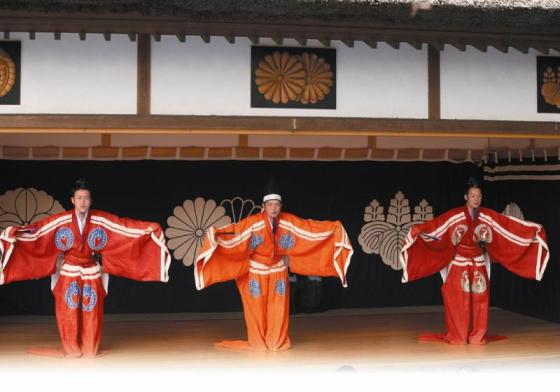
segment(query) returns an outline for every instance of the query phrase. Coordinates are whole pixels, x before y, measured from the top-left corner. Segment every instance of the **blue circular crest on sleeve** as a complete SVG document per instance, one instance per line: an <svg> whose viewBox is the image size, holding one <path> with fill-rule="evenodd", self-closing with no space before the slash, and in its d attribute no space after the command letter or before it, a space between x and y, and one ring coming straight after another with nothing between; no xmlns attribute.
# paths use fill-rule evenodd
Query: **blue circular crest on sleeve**
<svg viewBox="0 0 560 392"><path fill-rule="evenodd" d="M262 235L258 234L255 234L251 236L249 247L252 251L254 249L263 243L264 240Z"/></svg>
<svg viewBox="0 0 560 392"><path fill-rule="evenodd" d="M295 244L295 239L294 237L290 232L282 234L282 235L279 242L281 249L287 250L293 248Z"/></svg>
<svg viewBox="0 0 560 392"><path fill-rule="evenodd" d="M55 244L58 249L62 251L67 251L72 247L74 240L74 236L72 231L67 227L60 227L55 234Z"/></svg>
<svg viewBox="0 0 560 392"><path fill-rule="evenodd" d="M89 233L87 242L89 247L94 251L100 251L106 246L107 242L107 235L104 229L100 227L97 227Z"/></svg>

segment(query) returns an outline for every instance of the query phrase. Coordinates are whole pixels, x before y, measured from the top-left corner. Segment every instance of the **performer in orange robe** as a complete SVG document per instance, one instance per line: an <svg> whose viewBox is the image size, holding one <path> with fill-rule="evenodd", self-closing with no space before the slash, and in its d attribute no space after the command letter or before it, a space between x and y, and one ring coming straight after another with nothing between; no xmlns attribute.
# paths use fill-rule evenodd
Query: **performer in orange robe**
<svg viewBox="0 0 560 392"><path fill-rule="evenodd" d="M512 272L526 278L541 280L549 258L545 230L541 225L506 216L490 209L480 207L482 194L479 184L470 178L465 196L466 205L449 211L425 223L413 226L407 236L399 257L403 270L402 282L408 282L440 272L445 282L441 288L444 303L447 334L425 334L420 336L420 340L445 341L454 344L485 344L487 340L489 293L490 261L499 263Z"/></svg>
<svg viewBox="0 0 560 392"><path fill-rule="evenodd" d="M291 343L288 335L289 313L289 299L288 264L292 272L304 275L331 276L340 278L346 288L346 273L353 250L344 227L337 221L321 221L305 220L281 211L282 206L281 197L278 192L268 191L263 199L264 211L222 228L209 228L194 265L196 287L200 290L213 284L235 279L242 300L248 336L248 341L224 341L216 344L217 347L243 350L266 351L276 351L290 349Z"/></svg>
<svg viewBox="0 0 560 392"><path fill-rule="evenodd" d="M108 287L108 273L141 281L158 281L167 282L170 257L161 228L157 223L120 218L102 211L90 210L91 200L90 188L84 180L77 180L74 186L71 200L76 209L51 216L29 226L7 228L0 233L0 284L52 276L52 290L55 298L56 318L64 352L53 350L37 350L33 353L59 356L78 357L82 356L92 357L97 354L103 327L103 306ZM98 261L101 257L102 265Z"/></svg>

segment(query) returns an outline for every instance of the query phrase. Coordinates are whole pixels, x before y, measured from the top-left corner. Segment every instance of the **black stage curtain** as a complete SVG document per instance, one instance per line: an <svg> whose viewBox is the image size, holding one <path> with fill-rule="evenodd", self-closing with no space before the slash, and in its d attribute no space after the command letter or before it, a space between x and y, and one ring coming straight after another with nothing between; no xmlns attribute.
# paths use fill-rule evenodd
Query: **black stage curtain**
<svg viewBox="0 0 560 392"><path fill-rule="evenodd" d="M501 161L484 166L484 205L500 212L510 203L516 203L523 214L524 219L542 224L547 233L550 258L546 271L541 281L528 280L517 276L498 265L493 267L491 279L492 301L494 305L520 313L553 321L560 322L560 269L558 265L558 251L560 244L560 206L557 199L560 194L560 165L557 158L545 160L544 159Z"/></svg>
<svg viewBox="0 0 560 392"><path fill-rule="evenodd" d="M366 254L357 240L365 223L363 210L375 199L388 212L390 200L400 191L408 199L412 210L424 199L433 207L434 215L463 204L464 183L469 176L482 176L482 168L470 163L457 164L445 162L336 162L188 161L5 161L0 161L1 174L0 194L21 187L32 187L45 191L63 204L65 208L71 208L69 189L75 178L86 177L94 187L93 208L132 218L157 221L165 228L175 206L181 205L184 200L200 197L219 201L237 196L256 201L261 201L264 183L272 175L281 186L285 210L304 218L341 220L347 230L355 250L348 273L349 288L342 288L337 278L323 279L325 308L379 307L441 304L439 275L403 285L400 281L402 273L384 264L379 254ZM236 311L242 308L234 282L218 284L201 291L195 289L192 267L185 267L181 261L172 260L169 283L142 283L111 276L105 312L111 313ZM496 272L492 284L492 298L496 305L558 321L558 306L560 302L557 284L558 272L552 261L542 283L527 281ZM50 289L50 278L0 286L0 314L52 314L54 306ZM525 189L527 219L551 222L552 195L550 204L541 202L540 193ZM495 190L496 198L486 196L487 205L501 211L499 190ZM506 286L505 279L513 280L517 286L515 290ZM551 227L548 236L555 238L556 234Z"/></svg>

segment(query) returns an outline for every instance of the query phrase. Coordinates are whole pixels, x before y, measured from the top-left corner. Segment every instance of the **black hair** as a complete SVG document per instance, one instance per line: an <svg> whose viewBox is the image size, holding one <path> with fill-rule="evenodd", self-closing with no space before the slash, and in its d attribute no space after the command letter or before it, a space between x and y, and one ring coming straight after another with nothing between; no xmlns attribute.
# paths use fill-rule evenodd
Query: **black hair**
<svg viewBox="0 0 560 392"><path fill-rule="evenodd" d="M473 188L478 188L482 193L482 185L480 181L474 177L469 177L466 184L465 189L465 195L467 195L470 189Z"/></svg>
<svg viewBox="0 0 560 392"><path fill-rule="evenodd" d="M74 183L71 190L71 197L74 197L75 192L79 190L87 190L91 193L89 194L92 195L92 190L90 184L83 178L78 178Z"/></svg>

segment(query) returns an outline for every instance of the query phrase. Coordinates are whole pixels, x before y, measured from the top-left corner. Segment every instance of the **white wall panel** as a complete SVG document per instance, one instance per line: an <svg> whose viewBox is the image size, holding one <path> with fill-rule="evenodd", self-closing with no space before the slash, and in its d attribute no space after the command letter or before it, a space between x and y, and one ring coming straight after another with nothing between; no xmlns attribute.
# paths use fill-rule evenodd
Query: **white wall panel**
<svg viewBox="0 0 560 392"><path fill-rule="evenodd" d="M537 113L537 87L536 60L537 52L530 50L528 54L523 54L510 47L509 53L505 54L489 47L487 53L483 53L469 46L464 53L446 44L445 50L441 52L441 117L448 119L516 120L517 121L560 121L560 114Z"/></svg>
<svg viewBox="0 0 560 392"><path fill-rule="evenodd" d="M185 43L179 42L175 37L163 36L161 42L153 42L152 55L152 113L157 114L289 116L352 117L384 117L427 118L427 62L425 49L420 51L404 45L399 51L381 43L376 50L358 41L354 48L349 48L335 40L332 45L337 48L337 109L278 109L250 107L250 70L251 42L245 38L238 38L235 44L230 44L220 37L213 37L208 45L198 37L188 37ZM311 39L307 45L322 47ZM283 45L298 46L287 39ZM260 44L269 45L265 39Z"/></svg>
<svg viewBox="0 0 560 392"><path fill-rule="evenodd" d="M105 41L101 34L88 34L86 40L80 42L78 34L61 34L61 40L55 40L53 34L36 34L36 40L29 40L29 34L11 34L11 40L18 40L22 41L21 66L21 105L0 105L0 113L16 113L109 114L127 114L136 113L136 83L137 77L136 42L130 42L127 35L112 35L111 41Z"/></svg>

